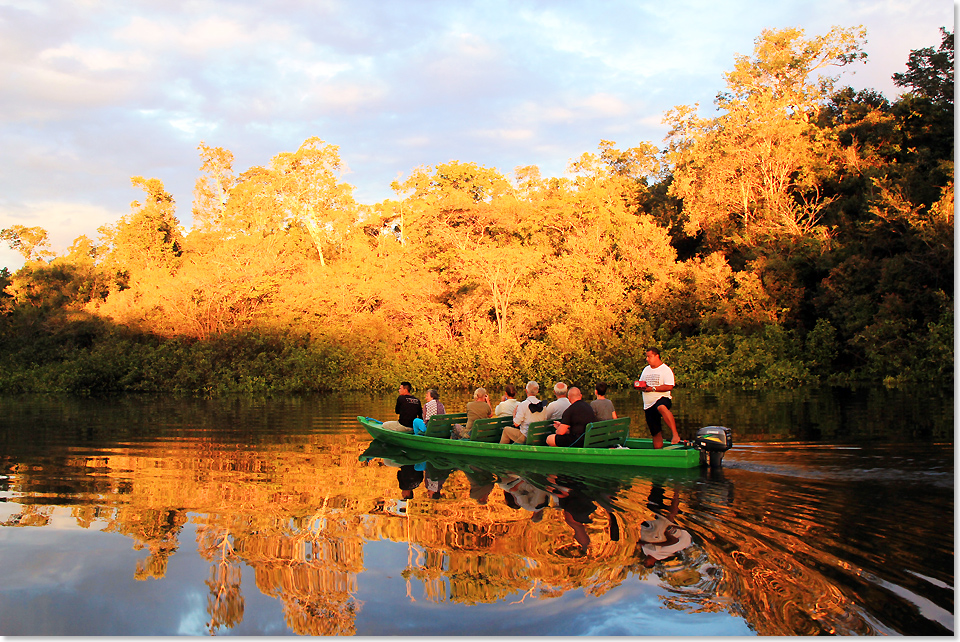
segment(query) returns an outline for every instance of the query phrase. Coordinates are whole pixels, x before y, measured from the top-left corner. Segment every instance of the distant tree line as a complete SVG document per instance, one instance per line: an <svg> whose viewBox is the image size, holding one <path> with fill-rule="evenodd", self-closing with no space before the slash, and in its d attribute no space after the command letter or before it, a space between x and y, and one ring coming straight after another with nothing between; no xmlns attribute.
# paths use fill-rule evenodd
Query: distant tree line
<svg viewBox="0 0 960 642"><path fill-rule="evenodd" d="M392 388L403 378L423 386L458 387L560 379L625 385L639 374L646 345L657 344L683 384L722 387L824 384L951 385L953 378L953 34L943 29L941 46L915 50L894 82L908 91L893 102L874 91L837 88L825 71L863 59L864 30L838 28L810 39L799 29L767 30L756 40L753 56L737 56L711 118L700 117L696 106L677 106L664 117L671 128L663 149L647 142L623 150L610 140L571 162L567 177L543 177L536 166L517 167L511 175L460 160L416 170L391 186L397 196L369 206L357 203L342 176L338 148L317 138L236 175L230 151L200 143L201 167L194 194L192 230L179 225L172 196L158 179L132 178L145 195L116 224L99 228L96 241L82 235L62 257L50 252L45 229L16 226L0 231L0 237L27 258L22 270L1 273L0 392L61 391L80 393L163 391L205 395Z"/></svg>

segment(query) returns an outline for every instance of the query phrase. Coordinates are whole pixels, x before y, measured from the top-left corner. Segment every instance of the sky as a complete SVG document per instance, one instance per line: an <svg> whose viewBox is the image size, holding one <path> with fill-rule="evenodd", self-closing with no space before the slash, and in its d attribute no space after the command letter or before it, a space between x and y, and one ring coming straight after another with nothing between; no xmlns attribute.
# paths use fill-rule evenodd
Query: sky
<svg viewBox="0 0 960 642"><path fill-rule="evenodd" d="M54 251L62 254L81 233L96 240L98 226L115 223L143 193L131 185L133 175L160 179L176 201L178 220L189 230L200 141L232 151L236 174L297 148L312 135L339 147L356 200L370 205L395 196L389 185L417 168L457 160L495 168L507 176L518 166L537 165L544 176L564 176L569 161L611 139L624 149L646 141L663 147L665 113L675 106L700 103L702 116L709 113L737 54L751 55L755 39L767 28L800 27L812 38L835 26L867 28L867 62L842 68L839 85L876 89L892 100L901 92L889 77L904 70L910 50L940 44L939 27L954 28L953 0L810 0L798 1L606 0L599 2L552 0L299 0L245 1L189 0L0 0L0 229L20 225L47 229ZM0 264L14 271L23 264L21 256L3 245Z"/></svg>

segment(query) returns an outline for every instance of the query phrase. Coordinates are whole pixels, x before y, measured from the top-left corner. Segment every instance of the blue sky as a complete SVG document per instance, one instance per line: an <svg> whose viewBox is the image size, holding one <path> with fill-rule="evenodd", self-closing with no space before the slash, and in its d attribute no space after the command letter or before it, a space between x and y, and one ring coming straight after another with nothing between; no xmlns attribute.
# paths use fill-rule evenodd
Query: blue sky
<svg viewBox="0 0 960 642"><path fill-rule="evenodd" d="M189 229L193 186L199 172L198 143L225 147L234 153L237 174L315 136L339 147L358 201L371 204L393 196L388 184L419 166L458 160L493 167L508 175L517 166L538 165L545 176L564 175L569 160L609 139L626 148L645 141L662 146L664 113L675 105L698 103L708 111L736 54L751 54L754 40L764 28L802 27L812 37L835 26L866 26L868 62L845 69L840 83L879 90L892 100L898 93L889 76L904 69L910 50L940 44L939 27L954 28L954 4L946 0L813 0L801 2L734 1L721 3L696 0L575 2L528 0L461 2L425 0L276 0L272 2L68 0L0 0L0 229L17 224L47 228L55 251L63 252L80 233L95 237L98 226L115 222L141 194L128 180L135 175L160 178L177 201L177 217ZM0 266L19 268L22 258L4 247L0 252Z"/></svg>

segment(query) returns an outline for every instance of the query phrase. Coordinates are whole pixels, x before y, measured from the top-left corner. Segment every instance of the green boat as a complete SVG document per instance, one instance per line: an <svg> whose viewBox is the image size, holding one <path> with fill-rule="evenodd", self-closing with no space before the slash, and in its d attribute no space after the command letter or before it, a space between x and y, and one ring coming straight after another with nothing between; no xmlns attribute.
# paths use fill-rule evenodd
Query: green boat
<svg viewBox="0 0 960 642"><path fill-rule="evenodd" d="M540 445L552 422L538 422L531 424L528 434L528 444L498 444L502 428L510 422L510 418L480 419L475 421L469 439L453 439L449 437L451 423L459 421L465 422L465 414L439 416L427 424L427 434L420 435L384 429L381 421L368 417L357 417L359 421L373 438L398 447L427 452L469 457L487 457L518 460L564 462L618 466L692 469L706 463L709 458L700 456L704 450L701 444L684 442L655 450L652 439L628 438L629 418L595 422L587 426L583 447L555 447Z"/></svg>

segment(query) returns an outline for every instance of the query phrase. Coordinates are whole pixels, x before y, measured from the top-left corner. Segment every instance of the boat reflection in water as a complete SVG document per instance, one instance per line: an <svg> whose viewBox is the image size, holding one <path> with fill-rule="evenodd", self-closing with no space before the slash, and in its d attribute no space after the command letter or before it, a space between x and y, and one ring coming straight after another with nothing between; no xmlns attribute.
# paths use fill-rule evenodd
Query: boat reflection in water
<svg viewBox="0 0 960 642"><path fill-rule="evenodd" d="M747 444L719 469L650 469L479 458L464 460L389 448L352 429L277 430L194 427L196 406L173 427L125 432L128 422L107 423L97 439L73 429L74 419L45 431L7 428L0 473L0 635L274 635L277 631L313 635L531 635L667 635L950 634L953 630L953 449L904 445L833 448L800 444ZM178 408L163 405L164 422ZM307 407L303 415L324 417ZM218 417L216 426L234 425Z"/></svg>
<svg viewBox="0 0 960 642"><path fill-rule="evenodd" d="M408 595L438 602L451 601L475 603L500 601L520 592L519 603L531 598L552 598L578 588L598 597L633 576L661 584L663 605L676 609L702 612L726 610L731 602L721 592L722 572L687 530L675 523L682 512L683 485L708 475L708 471L657 471L651 478L632 470L607 467L491 459L469 462L449 457L405 450L375 441L360 458L373 464L397 467L399 504L384 499L384 510L409 519L410 553L405 573ZM443 485L455 470L463 473L467 488L443 491ZM422 581L423 596L414 595L410 579ZM642 507L631 503L638 491L646 498ZM415 489L422 487L424 501L413 501Z"/></svg>

